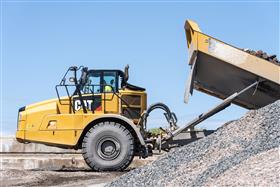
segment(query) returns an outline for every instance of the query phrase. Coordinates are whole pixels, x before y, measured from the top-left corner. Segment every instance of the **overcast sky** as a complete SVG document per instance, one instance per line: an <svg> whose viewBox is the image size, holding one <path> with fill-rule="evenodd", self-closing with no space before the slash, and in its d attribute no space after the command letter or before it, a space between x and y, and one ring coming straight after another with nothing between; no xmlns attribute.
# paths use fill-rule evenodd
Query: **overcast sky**
<svg viewBox="0 0 280 187"><path fill-rule="evenodd" d="M126 64L130 64L130 83L147 88L148 98L148 104L160 101L166 103L177 115L179 119L179 124L183 124L197 115L207 110L220 102L220 100L208 95L197 92L191 97L188 105L183 103L185 84L189 69L187 62L187 48L184 27L185 19L193 19L199 24L201 31L240 48L262 49L270 54L279 54L279 1L245 3L241 1L228 3L224 2L209 3L201 2L196 3L184 2L112 2L107 1L102 3L90 1L86 2L40 1L2 1L2 8L2 102L2 134L15 134L18 108L36 102L56 97L55 86L61 79L68 67L74 65L84 65L92 69L123 69ZM236 106L231 106L230 108L211 118L201 125L212 130L226 121L242 116L246 110ZM152 113L150 124L153 127L162 123L160 113Z"/></svg>

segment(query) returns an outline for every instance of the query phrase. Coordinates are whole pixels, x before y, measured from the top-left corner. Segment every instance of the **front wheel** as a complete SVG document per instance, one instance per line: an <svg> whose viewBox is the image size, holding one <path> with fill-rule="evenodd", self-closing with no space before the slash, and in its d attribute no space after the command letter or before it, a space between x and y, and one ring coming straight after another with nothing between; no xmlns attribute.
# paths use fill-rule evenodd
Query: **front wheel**
<svg viewBox="0 0 280 187"><path fill-rule="evenodd" d="M86 162L93 170L98 171L116 171L123 170L128 167L128 165L132 162L134 154L134 139L132 135L125 127L118 123L114 122L107 121L103 122L97 124L90 129L86 134L83 140L82 145L82 150L83 156Z"/></svg>

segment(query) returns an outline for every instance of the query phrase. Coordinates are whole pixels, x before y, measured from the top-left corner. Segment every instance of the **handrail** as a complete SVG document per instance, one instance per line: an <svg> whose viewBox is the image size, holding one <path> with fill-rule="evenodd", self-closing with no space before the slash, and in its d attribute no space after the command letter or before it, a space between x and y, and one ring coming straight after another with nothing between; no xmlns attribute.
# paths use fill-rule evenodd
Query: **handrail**
<svg viewBox="0 0 280 187"><path fill-rule="evenodd" d="M126 102L123 98L118 95L116 91L111 85L103 84L97 85L99 84L92 84L90 85L85 85L87 86L91 86L94 88L90 91L92 91L92 93L86 93L88 94L92 94L92 96L96 95L96 93L94 93L95 87L103 87L102 90L104 90L105 86L107 86L111 87L112 91L113 92L106 92L104 91L97 94L104 94L104 98L101 97L102 102L103 102L104 107L103 109L105 114L106 112L106 101L108 101L112 100L115 95L129 108L130 107L129 103ZM72 104L72 99L74 95L70 95L68 88L69 87L75 86L77 85L67 84L60 84L55 86L56 92L60 105L68 105L68 104L63 104L61 98L60 93L59 95L58 87L65 87L67 95L68 99L69 97L69 105L71 105L73 108L74 106ZM106 99L106 94L111 94L109 93L113 94L111 98L110 99ZM132 115L131 111L127 110L127 111L131 117ZM138 114L136 111L132 110L133 113ZM75 112L74 108L73 109L72 107L74 114ZM94 100L94 96L93 99L91 100Z"/></svg>

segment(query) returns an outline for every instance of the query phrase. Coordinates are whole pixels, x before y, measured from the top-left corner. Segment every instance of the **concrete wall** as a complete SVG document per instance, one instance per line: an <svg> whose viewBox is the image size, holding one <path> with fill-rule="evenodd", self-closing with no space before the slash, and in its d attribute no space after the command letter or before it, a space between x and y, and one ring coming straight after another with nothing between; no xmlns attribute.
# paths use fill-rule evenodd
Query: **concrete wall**
<svg viewBox="0 0 280 187"><path fill-rule="evenodd" d="M62 149L41 144L32 143L28 144L23 144L18 142L12 137L1 137L0 140L1 145L0 160L0 170L14 169L27 170L25 169L40 170L61 170L66 169L77 170L86 170L90 169L85 162L81 154L80 150L78 151L73 150L69 149ZM130 167L133 168L141 166L151 162L157 158L156 156L154 157L150 157L147 159L140 159L135 157Z"/></svg>
<svg viewBox="0 0 280 187"><path fill-rule="evenodd" d="M13 137L0 137L0 146L1 144L0 151L2 153L12 153L10 152L19 153L35 153L33 152L40 153L72 153L81 152L70 149L63 149L45 145L41 144L33 143L25 144L17 142L15 138Z"/></svg>

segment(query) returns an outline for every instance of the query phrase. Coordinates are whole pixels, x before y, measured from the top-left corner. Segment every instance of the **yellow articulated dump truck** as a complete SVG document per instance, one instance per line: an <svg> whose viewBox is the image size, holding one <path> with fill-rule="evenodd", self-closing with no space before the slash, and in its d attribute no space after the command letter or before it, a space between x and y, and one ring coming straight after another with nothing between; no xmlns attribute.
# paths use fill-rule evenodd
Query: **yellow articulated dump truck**
<svg viewBox="0 0 280 187"><path fill-rule="evenodd" d="M280 99L280 69L279 65L249 54L244 51L205 34L201 32L198 26L195 22L187 20L185 26L189 56L190 71L185 92L185 102L187 102L194 89L222 99L221 103L187 123L181 127L177 126L177 116L163 103L156 103L147 107L147 96L145 89L128 83L129 75L127 66L124 71L118 70L91 70L86 67L70 67L63 77L60 83L56 86L57 98L25 106L19 109L16 137L19 142L24 143L34 142L69 149L81 149L86 163L95 171L113 171L125 169L131 162L135 156L146 158L151 155L154 149L165 150L184 145L208 135L214 131L208 130L196 130L194 126L224 109L233 103L249 109L259 108ZM156 109L163 110L166 119L170 127L162 130L163 134L155 138L148 132L147 123L149 114Z"/></svg>

